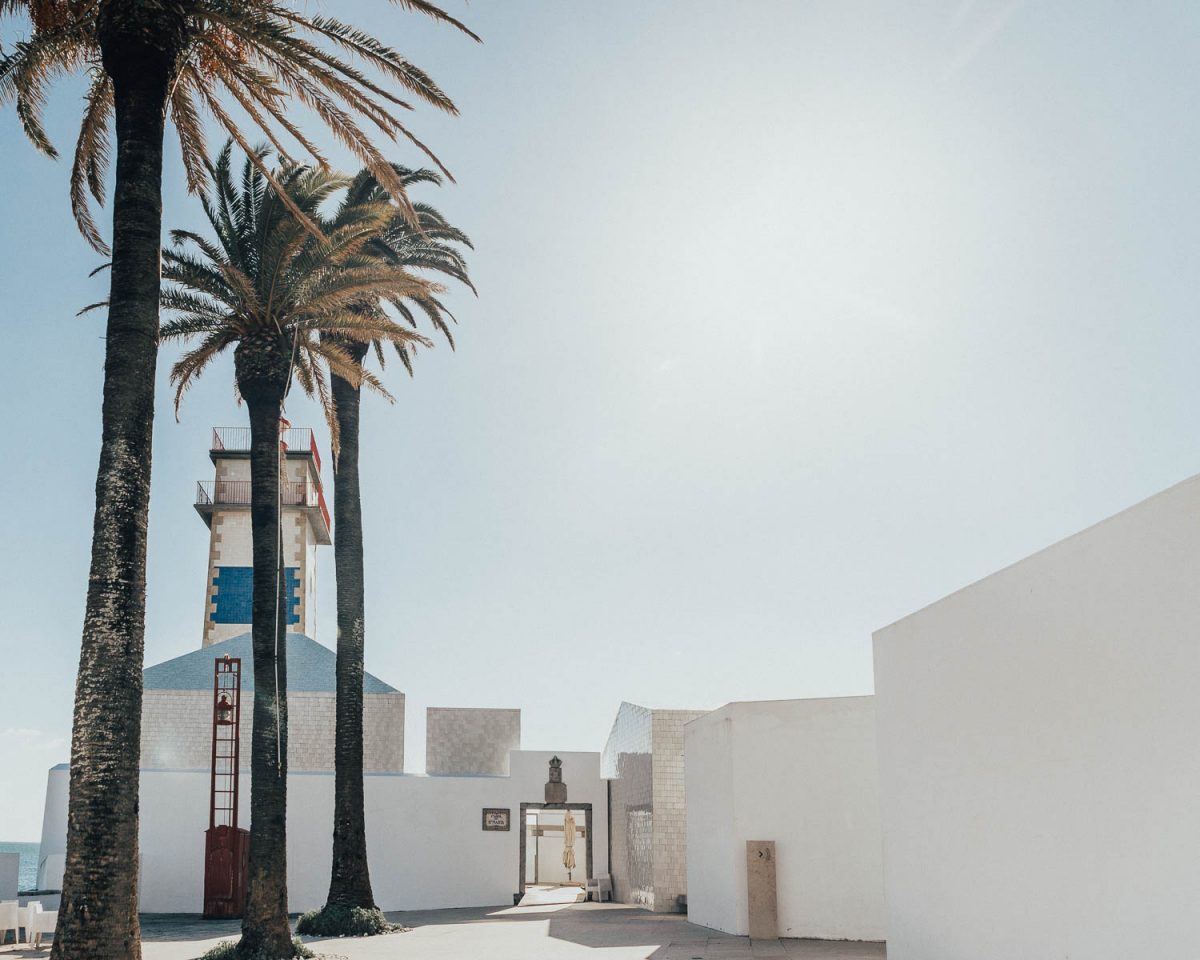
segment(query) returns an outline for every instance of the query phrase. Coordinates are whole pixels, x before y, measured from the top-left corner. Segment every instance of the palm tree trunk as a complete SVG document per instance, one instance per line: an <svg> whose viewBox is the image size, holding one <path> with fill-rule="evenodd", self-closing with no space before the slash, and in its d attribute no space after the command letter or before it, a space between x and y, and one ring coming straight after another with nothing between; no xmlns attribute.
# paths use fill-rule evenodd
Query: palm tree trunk
<svg viewBox="0 0 1200 960"><path fill-rule="evenodd" d="M103 389L102 432L90 568L73 718L66 858L62 897L52 952L53 960L139 960L141 953L137 910L138 802L148 507L150 491L155 374L158 340L162 149L168 72L149 60L114 78L117 154L113 217L113 247Z"/></svg>
<svg viewBox="0 0 1200 960"><path fill-rule="evenodd" d="M239 383L249 411L251 431L251 513L253 558L252 643L254 670L254 688L251 766L251 803L248 898L239 950L245 956L260 954L277 958L291 958L294 953L288 915L286 838L287 737L286 604L282 597L282 555L279 526L280 448L279 422L283 395L283 383L252 390L239 373ZM243 361L241 347L235 361Z"/></svg>
<svg viewBox="0 0 1200 960"><path fill-rule="evenodd" d="M333 373L331 386L335 404L340 443L334 474L334 547L337 619L335 773L333 856L328 906L375 908L367 858L364 804L363 755L363 692L365 624L362 523L359 478L359 426L360 388ZM366 344L347 343L346 347L360 363L366 351Z"/></svg>

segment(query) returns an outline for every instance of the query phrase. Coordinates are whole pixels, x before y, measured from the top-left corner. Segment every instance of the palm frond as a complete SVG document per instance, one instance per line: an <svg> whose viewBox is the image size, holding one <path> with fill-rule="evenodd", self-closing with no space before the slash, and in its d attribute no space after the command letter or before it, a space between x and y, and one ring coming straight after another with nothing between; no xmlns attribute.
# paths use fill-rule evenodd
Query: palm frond
<svg viewBox="0 0 1200 960"><path fill-rule="evenodd" d="M170 115L177 133L189 191L195 193L200 191L207 184L207 148L203 125L197 109L196 96L196 87L201 81L194 67L189 64L183 67L170 94Z"/></svg>
<svg viewBox="0 0 1200 960"><path fill-rule="evenodd" d="M372 127L390 141L407 141L451 180L450 172L401 117L419 103L457 114L455 103L431 76L390 46L365 31L332 16L306 13L283 0L193 0L184 6L184 29L168 92L168 112L177 133L190 192L202 192L214 172L206 160L205 129L200 115L206 111L251 158L266 182L308 231L317 232L316 221L288 196L249 141L264 138L285 162L296 145L323 168L328 163L314 139L295 120L287 102L296 101L312 110L322 125L369 170L414 229L420 230L418 211L408 202L406 187L438 177L430 171L405 172L386 161L367 132ZM87 198L102 204L104 178L110 162L108 132L112 114L112 85L103 72L100 42L101 0L0 0L0 14L29 14L32 34L0 52L0 105L12 101L27 137L42 153L56 155L42 120L48 85L61 75L90 70L93 76L76 145L71 182L72 209L83 237L98 250L105 249ZM478 35L432 0L391 0L398 7L448 25L477 41ZM222 243L235 237L236 213L218 198L210 212L220 211ZM236 103L249 121L244 130L227 109L226 98ZM239 269L250 265L239 258Z"/></svg>
<svg viewBox="0 0 1200 960"><path fill-rule="evenodd" d="M89 304L77 311L76 316L78 317L97 309L106 308L109 306L109 299L95 302Z"/></svg>
<svg viewBox="0 0 1200 960"><path fill-rule="evenodd" d="M234 339L229 329L222 327L208 333L199 345L185 353L173 366L170 375L171 381L176 387L174 398L174 409L177 421L183 396L199 376Z"/></svg>
<svg viewBox="0 0 1200 960"><path fill-rule="evenodd" d="M399 270L404 274L431 272L455 279L476 293L461 246L472 249L468 235L451 224L437 209L425 202L412 203L418 223L400 213L393 197L370 169L363 169L353 178L327 231L356 222L360 208L373 211L383 204L391 207L392 213L386 228L371 238L346 273L367 268L368 264ZM457 320L438 295L445 287L432 282L423 290L388 287L380 291L377 301L368 302L348 284L328 294L322 305L342 310L342 316L320 318L322 337L362 343L369 339L381 370L385 368L384 344L390 342L411 377L413 373L414 346L430 346L429 341L410 341L407 329L389 318L380 308L387 304L414 331L418 326L416 311L423 315L454 350L455 343L450 324ZM441 184L439 173L423 168L414 170L393 163L392 170L407 187L417 183ZM368 389L375 389L370 381L363 380Z"/></svg>
<svg viewBox="0 0 1200 960"><path fill-rule="evenodd" d="M481 38L469 29L466 25L447 13L435 4L424 0L390 0L395 5L416 12L424 14L434 19L454 26L477 42L482 42Z"/></svg>
<svg viewBox="0 0 1200 960"><path fill-rule="evenodd" d="M304 26L315 31L380 70L383 75L395 80L425 101L451 114L458 114L457 107L428 75L396 52L366 33L329 17L318 16L310 19Z"/></svg>
<svg viewBox="0 0 1200 960"><path fill-rule="evenodd" d="M316 236L320 236L320 230L310 217L294 202L263 161L256 150L250 146L238 126L220 104L216 97L206 89L202 89L200 93L208 109L238 144L270 184L278 197L282 200L301 223Z"/></svg>
<svg viewBox="0 0 1200 960"><path fill-rule="evenodd" d="M81 124L72 166L70 185L71 206L78 228L85 239L96 251L107 255L110 251L91 215L88 199L88 193L102 206L104 201L104 185L103 172L108 166L110 151L108 125L113 105L113 91L111 78L101 70L95 68L91 85L85 97L86 106Z"/></svg>
<svg viewBox="0 0 1200 960"><path fill-rule="evenodd" d="M97 50L86 23L67 16L66 20L45 31L36 31L29 39L16 42L11 52L0 59L0 104L15 101L17 114L27 138L40 151L51 157L58 156L42 125L46 86L56 78L80 68L96 58Z"/></svg>
<svg viewBox="0 0 1200 960"><path fill-rule="evenodd" d="M162 307L180 313L160 324L160 340L188 339L202 333L210 333L225 326L219 315L215 318L207 313L183 312L187 309L183 304L171 305L166 291L162 298Z"/></svg>

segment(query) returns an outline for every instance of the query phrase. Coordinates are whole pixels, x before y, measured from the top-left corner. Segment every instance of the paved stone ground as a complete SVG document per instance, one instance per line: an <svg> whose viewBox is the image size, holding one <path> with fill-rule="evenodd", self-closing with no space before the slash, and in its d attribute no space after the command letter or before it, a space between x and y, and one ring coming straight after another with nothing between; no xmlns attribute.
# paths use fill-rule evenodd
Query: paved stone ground
<svg viewBox="0 0 1200 960"><path fill-rule="evenodd" d="M409 932L374 938L325 940L305 938L316 952L333 960L586 960L799 960L885 960L884 944L795 940L752 941L691 924L682 915L660 914L608 903L604 904L562 904L528 907L463 909L388 913L388 918L409 928ZM142 918L144 960L192 960L221 940L238 937L239 921L204 921L193 915L172 916L148 915ZM49 951L0 946L0 958L47 958Z"/></svg>

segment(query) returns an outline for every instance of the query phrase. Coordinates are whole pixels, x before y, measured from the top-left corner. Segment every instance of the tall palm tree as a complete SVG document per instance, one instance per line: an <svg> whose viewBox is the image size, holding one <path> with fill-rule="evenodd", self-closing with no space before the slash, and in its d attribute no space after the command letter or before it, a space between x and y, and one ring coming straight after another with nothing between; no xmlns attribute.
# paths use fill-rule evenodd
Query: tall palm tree
<svg viewBox="0 0 1200 960"><path fill-rule="evenodd" d="M396 115L407 106L389 87L454 114L454 104L427 75L379 40L331 17L310 15L273 0L0 0L0 16L29 16L30 36L0 53L0 104L12 101L30 141L45 154L57 155L40 121L47 83L63 73L85 73L90 79L71 175L71 203L82 234L99 251L106 247L89 209L89 195L101 203L111 149L110 120L116 136L111 273L105 353L101 441L89 576L73 722L66 864L53 959L139 960L140 946L136 895L138 756L128 745L140 741L147 524L150 487L162 215L161 180L164 121L169 112L179 136L190 189L202 189L206 176L203 114L207 113L244 146L247 138L226 105L231 101L286 157L285 139L320 162L317 146L287 115L292 101L310 108L339 141L403 195L364 127L364 121L389 140L406 139L427 152ZM395 5L453 25L479 39L431 0L391 0Z"/></svg>
<svg viewBox="0 0 1200 960"><path fill-rule="evenodd" d="M372 933L388 928L374 902L367 857L363 785L363 686L365 631L362 516L359 479L359 420L362 374L348 378L343 371L330 369L330 378L339 442L334 475L334 548L337 591L336 729L335 738L335 799L331 880L325 908L302 919L301 931L327 935ZM415 226L394 203L393 198L370 170L359 171L328 227L334 230L343 219L355 220L359 207L392 204L393 214L386 229L363 248L363 260L413 270L434 271L461 281L473 291L465 258L456 244L471 247L470 239L429 204L413 203L418 218ZM454 348L449 323L454 317L434 292L422 292L410 298L391 298L390 304L415 328L419 314L426 316ZM335 333L322 335L342 348L360 372L369 349L373 347L382 367L384 342ZM442 184L437 173L427 169L411 170L398 165L393 170L406 189L417 183ZM403 363L412 372L409 344L393 341ZM382 310L381 303L358 309Z"/></svg>
<svg viewBox="0 0 1200 960"><path fill-rule="evenodd" d="M355 383L382 390L376 377L354 364L344 348L324 334L394 343L407 349L430 341L384 315L355 309L361 302L435 295L437 286L416 278L403 267L364 259L360 252L388 223L395 209L386 203L364 204L314 238L290 211L297 208L310 220L318 218L320 205L349 181L311 167L286 167L270 178L290 194L286 204L261 171L267 152L245 160L240 179L235 179L229 143L210 169L214 186L203 207L216 240L188 231L173 231L174 246L164 252L162 305L179 315L163 324L163 339L199 339L172 367L177 406L187 389L218 356L233 348L236 389L248 407L251 435L251 515L253 554L252 643L255 679L251 766L251 828L247 906L239 948L245 956L292 957L291 934L287 914L286 853L286 650L278 602L280 552L278 495L280 476L279 421L292 375L303 390L324 404L337 442L326 368Z"/></svg>

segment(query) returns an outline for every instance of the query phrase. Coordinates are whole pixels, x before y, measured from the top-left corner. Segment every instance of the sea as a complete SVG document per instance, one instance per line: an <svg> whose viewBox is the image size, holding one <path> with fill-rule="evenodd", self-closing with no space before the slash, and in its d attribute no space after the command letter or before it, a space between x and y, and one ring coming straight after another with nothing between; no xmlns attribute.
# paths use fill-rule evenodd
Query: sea
<svg viewBox="0 0 1200 960"><path fill-rule="evenodd" d="M22 891L30 891L36 889L39 849L39 843L6 842L0 841L0 853L11 853L15 852L20 854L18 889Z"/></svg>

